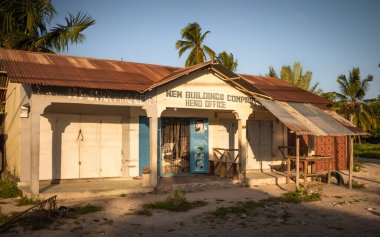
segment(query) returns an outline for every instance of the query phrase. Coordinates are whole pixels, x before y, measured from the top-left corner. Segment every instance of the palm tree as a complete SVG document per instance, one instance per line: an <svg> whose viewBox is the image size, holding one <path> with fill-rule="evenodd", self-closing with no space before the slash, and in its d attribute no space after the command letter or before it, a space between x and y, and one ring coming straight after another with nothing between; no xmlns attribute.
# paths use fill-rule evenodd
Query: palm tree
<svg viewBox="0 0 380 237"><path fill-rule="evenodd" d="M238 60L236 59L235 61L233 54L225 51L222 51L224 52L218 54L217 59L218 62L227 69L233 72L235 72L237 68L238 64Z"/></svg>
<svg viewBox="0 0 380 237"><path fill-rule="evenodd" d="M278 75L275 70L273 66L269 66L269 70L268 74L265 75L268 77L279 78Z"/></svg>
<svg viewBox="0 0 380 237"><path fill-rule="evenodd" d="M191 50L185 63L185 66L188 67L201 63L207 60L206 53L211 60L215 59L215 53L212 49L205 45L203 43L207 34L211 32L209 30L202 34L200 25L197 23L191 23L181 30L181 40L176 41L176 47L179 51L179 57L181 57L184 52L188 50Z"/></svg>
<svg viewBox="0 0 380 237"><path fill-rule="evenodd" d="M2 0L0 4L0 47L34 51L48 52L52 53L62 51L68 49L69 44L74 43L82 43L86 36L81 32L87 28L95 24L95 20L90 16L84 13L80 12L75 15L70 14L65 19L65 25L58 24L48 31L47 26L55 16L56 12L50 0L24 0L20 1L10 0Z"/></svg>
<svg viewBox="0 0 380 237"><path fill-rule="evenodd" d="M305 74L304 75L300 62L295 62L292 67L289 65L285 66L282 66L280 74L280 78L278 76L278 75L272 66L269 67L269 72L265 75L272 77L278 78L280 79L286 81L298 87L316 94L321 95L323 91L321 90L323 89L317 89L319 82L315 83L312 87L311 84L312 76L312 72L307 70Z"/></svg>
<svg viewBox="0 0 380 237"><path fill-rule="evenodd" d="M339 75L337 81L339 85L340 89L340 93L334 92L326 93L332 97L338 100L334 105L334 108L337 109L347 111L347 115L350 121L354 123L355 125L361 127L365 131L369 131L372 129L377 127L376 119L371 110L364 100L365 95L368 90L369 86L369 82L373 81L373 75L368 75L365 79L361 80L360 73L360 69L354 67L349 73L348 79L345 74Z"/></svg>

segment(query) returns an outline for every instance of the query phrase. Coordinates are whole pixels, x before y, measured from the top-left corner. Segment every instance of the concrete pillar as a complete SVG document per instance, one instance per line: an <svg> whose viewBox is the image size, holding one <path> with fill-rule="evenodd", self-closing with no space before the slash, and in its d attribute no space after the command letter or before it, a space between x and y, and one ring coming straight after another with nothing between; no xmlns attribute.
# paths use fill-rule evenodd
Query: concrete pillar
<svg viewBox="0 0 380 237"><path fill-rule="evenodd" d="M246 170L248 154L248 150L247 131L247 122L249 115L247 114L238 114L238 140L239 150L240 158L239 156L240 162L240 176L241 186L245 186L247 182L246 177Z"/></svg>
<svg viewBox="0 0 380 237"><path fill-rule="evenodd" d="M150 179L149 177L150 182L150 186L154 187L155 186L157 185L158 181L157 179L158 175L158 156L159 158L158 149L158 120L160 117L162 113L162 112L167 108L162 106L156 105L148 105L143 107L143 108L146 112L149 119L149 124L150 136L149 134L150 142Z"/></svg>
<svg viewBox="0 0 380 237"><path fill-rule="evenodd" d="M30 107L29 120L30 118L30 192L33 197L37 197L39 194L39 171L40 149L40 117L43 113L47 105L41 101L38 95L32 95Z"/></svg>
<svg viewBox="0 0 380 237"><path fill-rule="evenodd" d="M158 116L151 116L153 117L149 117L149 126L150 132L149 130L150 144L150 185L152 186L156 186L157 184L157 179L158 171L157 173L158 163Z"/></svg>

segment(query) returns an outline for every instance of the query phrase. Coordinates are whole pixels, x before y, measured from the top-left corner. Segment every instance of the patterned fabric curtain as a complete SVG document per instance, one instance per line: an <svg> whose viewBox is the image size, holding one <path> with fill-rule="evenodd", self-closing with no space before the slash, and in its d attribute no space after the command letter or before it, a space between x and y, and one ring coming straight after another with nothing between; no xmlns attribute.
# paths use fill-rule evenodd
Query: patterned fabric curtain
<svg viewBox="0 0 380 237"><path fill-rule="evenodd" d="M163 174L174 174L179 173L188 172L189 166L189 120L185 119L169 118L164 118L162 121L162 132L161 136L162 146L162 155L163 161L162 165L163 170Z"/></svg>

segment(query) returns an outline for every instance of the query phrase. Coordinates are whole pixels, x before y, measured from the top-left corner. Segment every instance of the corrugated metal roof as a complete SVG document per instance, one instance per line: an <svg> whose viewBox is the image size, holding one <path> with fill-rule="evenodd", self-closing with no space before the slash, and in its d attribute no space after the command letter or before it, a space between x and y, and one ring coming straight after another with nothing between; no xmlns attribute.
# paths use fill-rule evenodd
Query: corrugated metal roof
<svg viewBox="0 0 380 237"><path fill-rule="evenodd" d="M266 99L257 98L257 100L292 131L300 135L309 134L319 136L333 136L356 135L366 134L343 118L332 111L327 110L323 110L311 104L264 100Z"/></svg>
<svg viewBox="0 0 380 237"><path fill-rule="evenodd" d="M59 86L86 88L121 90L143 91L154 83L180 69L181 68L120 61L105 60L41 53L4 49L0 49L0 58L9 78L12 82L36 85Z"/></svg>
<svg viewBox="0 0 380 237"><path fill-rule="evenodd" d="M142 92L165 84L193 72L210 66L219 72L227 78L234 78L233 83L235 87L239 85L247 91L268 96L276 100L292 102L310 103L323 105L330 104L330 102L321 97L307 91L301 89L281 80L274 78L241 74L239 75L231 72L214 62L206 62L187 68L174 67L119 61L95 59L24 51L4 49L0 48L0 58L11 82L36 85L57 86L86 88L137 91Z"/></svg>
<svg viewBox="0 0 380 237"><path fill-rule="evenodd" d="M172 81L178 78L189 74L193 72L201 69L207 67L213 63L210 61L202 63L193 66L176 71L164 77L160 80L156 82L150 87L145 90L150 90L159 86L163 85Z"/></svg>
<svg viewBox="0 0 380 237"><path fill-rule="evenodd" d="M279 79L270 77L259 76L240 74L240 76L253 85L260 91L268 96L272 97L274 100L292 102L308 103L317 104L331 104L331 102L315 94L297 87L296 87L289 83Z"/></svg>

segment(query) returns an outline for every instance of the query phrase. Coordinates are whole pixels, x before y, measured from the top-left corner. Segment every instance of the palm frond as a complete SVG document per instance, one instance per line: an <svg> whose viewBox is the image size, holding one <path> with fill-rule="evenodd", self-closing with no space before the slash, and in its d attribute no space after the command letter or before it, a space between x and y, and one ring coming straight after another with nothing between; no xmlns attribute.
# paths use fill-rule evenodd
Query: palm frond
<svg viewBox="0 0 380 237"><path fill-rule="evenodd" d="M179 50L179 56L181 57L185 51L191 50L186 60L185 65L187 67L201 63L207 59L207 55L213 61L215 57L215 52L209 47L202 44L205 38L210 32L209 30L202 34L200 25L195 22L193 23L189 23L186 27L181 30L181 40L176 41L176 49Z"/></svg>
<svg viewBox="0 0 380 237"><path fill-rule="evenodd" d="M266 73L266 76L275 78L279 78L278 75L275 70L273 66L269 66L269 71L267 75Z"/></svg>
<svg viewBox="0 0 380 237"><path fill-rule="evenodd" d="M210 48L208 46L204 45L203 48L205 52L208 56L210 59L211 60L213 61L215 58L216 53Z"/></svg>
<svg viewBox="0 0 380 237"><path fill-rule="evenodd" d="M62 51L68 49L69 44L74 43L81 43L85 39L85 35L81 33L85 29L95 24L95 20L90 16L84 13L80 12L75 16L69 14L69 17L65 17L66 25L59 24L52 29L46 36L46 43L48 47L53 48L58 51Z"/></svg>

